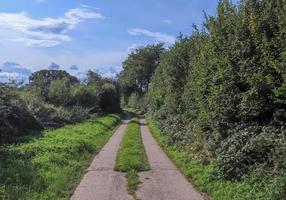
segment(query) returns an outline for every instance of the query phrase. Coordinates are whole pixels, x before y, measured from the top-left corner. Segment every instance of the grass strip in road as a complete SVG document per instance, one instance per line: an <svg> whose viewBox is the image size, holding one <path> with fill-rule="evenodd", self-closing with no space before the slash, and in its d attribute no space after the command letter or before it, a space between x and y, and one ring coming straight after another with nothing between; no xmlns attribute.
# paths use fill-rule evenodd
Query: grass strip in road
<svg viewBox="0 0 286 200"><path fill-rule="evenodd" d="M1 147L0 152L0 199L10 200L19 199L23 200L54 199L60 200L69 198L76 185L80 180L85 170L89 165L92 158L97 154L112 135L114 130L120 122L120 117L116 115L109 115L85 122L67 126L62 128L45 132L42 137L33 140L33 141L16 145L10 145L5 147Z"/></svg>
<svg viewBox="0 0 286 200"><path fill-rule="evenodd" d="M126 175L127 181L127 187L128 193L132 195L137 199L135 196L135 191L136 191L138 186L140 183L139 177L138 176L137 171L133 170L129 170L131 171L128 171Z"/></svg>
<svg viewBox="0 0 286 200"><path fill-rule="evenodd" d="M129 123L125 134L123 137L117 156L116 163L114 169L117 171L126 172L127 182L128 182L127 186L128 192L133 196L140 181L138 177L137 172L144 171L148 171L150 168L145 151L141 136L140 127L138 119L132 119Z"/></svg>

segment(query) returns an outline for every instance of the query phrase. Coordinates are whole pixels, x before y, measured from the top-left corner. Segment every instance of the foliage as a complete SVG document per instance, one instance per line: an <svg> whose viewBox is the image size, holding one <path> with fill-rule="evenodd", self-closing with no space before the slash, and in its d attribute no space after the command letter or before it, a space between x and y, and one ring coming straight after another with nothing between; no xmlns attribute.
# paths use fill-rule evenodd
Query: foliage
<svg viewBox="0 0 286 200"><path fill-rule="evenodd" d="M103 113L114 113L120 111L119 94L118 88L116 82L111 79L98 76L98 83L90 79L88 83L81 83L74 77L64 71L58 70L42 70L32 74L28 85L20 87L16 86L0 84L0 143L14 142L23 137L32 133L37 132L43 128L51 128L60 127L69 124L80 122L96 115Z"/></svg>
<svg viewBox="0 0 286 200"><path fill-rule="evenodd" d="M104 117L99 118L75 125L70 125L63 128L45 132L43 137L34 140L20 145L12 145L1 148L0 159L0 197L7 200L18 199L28 200L37 199L68 199L75 186L74 184L79 181L94 154L99 152L100 150L110 137L116 125L120 122L120 118L116 115L109 115Z"/></svg>
<svg viewBox="0 0 286 200"><path fill-rule="evenodd" d="M5 85L1 83L0 84L0 103L3 105L11 104L11 102L13 98L14 97L16 96L12 93L12 88L7 86L8 85Z"/></svg>
<svg viewBox="0 0 286 200"><path fill-rule="evenodd" d="M196 28L190 37L179 37L177 41L162 57L151 79L151 86L147 94L149 112L157 121L159 125L170 137L169 141L175 143L183 143L188 148L197 149L201 147L206 149L198 152L206 152L217 162L226 179L239 179L247 172L261 167L269 170L275 170L277 165L282 165L281 161L276 158L273 154L277 146L286 145L281 140L284 136L286 109L284 90L286 69L284 55L286 50L285 35L285 17L284 13L286 8L284 1L266 1L244 0L235 5L226 0L221 0L218 5L217 16L213 17L206 16L205 30L199 32Z"/></svg>
<svg viewBox="0 0 286 200"><path fill-rule="evenodd" d="M39 133L43 128L41 123L37 120L24 108L17 107L24 104L20 97L15 88L7 86L3 84L0 84L0 145L4 143L8 143L17 141L17 139L21 138L30 133Z"/></svg>
<svg viewBox="0 0 286 200"><path fill-rule="evenodd" d="M147 110L149 114L168 137L168 144L180 146L180 150L196 154L201 163L213 163L217 166L222 178L235 182L240 180L253 171L259 171L267 177L269 173L285 175L285 149L281 150L286 144L285 140L286 112L286 98L285 94L286 72L285 56L286 48L286 0L241 0L236 5L227 0L219 0L216 16L206 16L204 27L200 30L194 26L194 30L191 36L187 37L180 35L175 44L163 52L157 61L157 65L153 65L153 71L146 80L150 80L147 87L140 88L140 83L137 72L143 73L140 67L149 68L140 62L148 57L138 51L130 54L124 63L124 67L118 80L121 84L123 100L129 103L129 107ZM285 198L280 195L283 190L283 186L275 188L279 198ZM138 106L135 102L142 103L144 100L144 106ZM277 181L278 185L283 182Z"/></svg>
<svg viewBox="0 0 286 200"><path fill-rule="evenodd" d="M99 107L100 111L110 113L116 112L120 111L120 102L119 91L117 82L113 79L105 77L103 77L96 73L90 70L87 75L88 77L86 81L87 83L87 87L90 87L97 88L97 104L95 104Z"/></svg>
<svg viewBox="0 0 286 200"><path fill-rule="evenodd" d="M119 112L120 110L120 101L118 93L118 90L115 85L114 85L110 83L106 83L104 84L103 84L99 93L99 106L103 112L111 113L114 112Z"/></svg>
<svg viewBox="0 0 286 200"><path fill-rule="evenodd" d="M23 109L15 107L16 106L10 106L0 105L0 145L4 143L14 142L25 136L25 135L33 133L39 133L43 128L42 126L30 113Z"/></svg>
<svg viewBox="0 0 286 200"><path fill-rule="evenodd" d="M85 81L88 85L90 84L94 84L98 86L101 86L107 83L114 84L114 85L116 84L116 80L114 78L104 77L97 73L91 70L90 69L87 73L87 79Z"/></svg>
<svg viewBox="0 0 286 200"><path fill-rule="evenodd" d="M93 84L89 84L91 85L76 85L73 87L72 88L71 94L73 102L76 105L80 105L85 108L92 108L96 105L98 105L98 97L99 87Z"/></svg>
<svg viewBox="0 0 286 200"><path fill-rule="evenodd" d="M68 83L72 85L80 83L79 82L79 81L76 77L72 76L65 71L61 70L39 70L41 71L34 72L29 78L29 86L33 91L35 93L41 97L44 99L42 100L48 100L48 93L51 83L56 80L61 80L65 79L65 81L70 82Z"/></svg>
<svg viewBox="0 0 286 200"><path fill-rule="evenodd" d="M61 105L57 106L46 102L41 99L41 98L27 90L28 91L22 91L21 95L21 99L22 97L24 103L23 107L31 113L43 126L47 128L52 127L60 127L66 124L75 123L75 122L79 122L88 118L89 116L88 110L80 106L76 105L69 107L64 107Z"/></svg>
<svg viewBox="0 0 286 200"><path fill-rule="evenodd" d="M141 98L143 94L146 93L149 87L151 77L154 71L158 65L160 61L161 56L165 50L162 43L157 45L147 45L146 47L137 49L129 54L127 58L123 63L123 69L119 76L118 80L120 87L122 93L126 104L128 99L132 93L137 93Z"/></svg>
<svg viewBox="0 0 286 200"><path fill-rule="evenodd" d="M237 177L241 177L250 170L261 169L261 168L267 170L271 169L280 170L283 166L283 161L277 158L277 153L278 149L283 145L285 145L285 141L282 140L286 135L285 129L276 129L271 126L265 127L261 127L254 124L252 125L242 126L236 127L232 130L233 132L227 140L223 141L220 148L217 149L218 153L217 158L220 169L226 173L227 178L231 179Z"/></svg>
<svg viewBox="0 0 286 200"><path fill-rule="evenodd" d="M70 104L71 98L71 85L70 81L66 78L62 78L64 79L58 79L51 81L50 85L48 89L48 101L55 105L60 105L67 106L69 102Z"/></svg>
<svg viewBox="0 0 286 200"><path fill-rule="evenodd" d="M285 175L271 172L255 171L250 172L249 174L243 177L241 181L229 181L225 180L221 177L221 173L215 163L202 164L199 157L195 154L186 151L180 148L180 146L175 144L170 145L168 141L168 136L162 133L153 121L148 120L150 129L152 134L163 149L188 179L198 187L201 191L206 193L216 200L246 200L250 199L257 200L276 200L285 199Z"/></svg>

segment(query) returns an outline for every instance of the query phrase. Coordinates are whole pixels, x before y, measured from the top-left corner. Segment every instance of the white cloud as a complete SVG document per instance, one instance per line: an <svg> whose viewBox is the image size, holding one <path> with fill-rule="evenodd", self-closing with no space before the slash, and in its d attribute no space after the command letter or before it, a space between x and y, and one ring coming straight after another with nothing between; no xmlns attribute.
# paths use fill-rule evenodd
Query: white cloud
<svg viewBox="0 0 286 200"><path fill-rule="evenodd" d="M166 19L161 21L164 23L167 24L172 24L173 22L173 21Z"/></svg>
<svg viewBox="0 0 286 200"><path fill-rule="evenodd" d="M82 9L83 8L86 8L96 10L102 10L102 8L92 6L84 4L81 4Z"/></svg>
<svg viewBox="0 0 286 200"><path fill-rule="evenodd" d="M26 46L30 46L47 47L52 47L60 44L60 42L56 40L43 40L37 39L21 38L15 38L17 39L12 39L12 41L13 41L25 44Z"/></svg>
<svg viewBox="0 0 286 200"><path fill-rule="evenodd" d="M47 66L52 62L59 64L63 70L67 70L68 72L79 73L77 72L84 73L91 69L97 69L101 71L111 66L119 72L121 70L122 62L128 54L127 50L127 46L121 49L105 50L91 50L88 48L77 47L81 50L70 48L61 48L53 50L51 54L49 49L27 48L26 46L6 40L0 40L0 67L2 62L7 60L15 62L27 67L33 72L43 69L47 69ZM78 65L78 71L69 70L71 65ZM0 39L4 32L0 31Z"/></svg>
<svg viewBox="0 0 286 200"><path fill-rule="evenodd" d="M89 9L85 8L75 8L77 9L72 9L65 13L66 19L70 20L70 24L73 26L76 25L85 19L102 19L104 18L102 14L93 12Z"/></svg>
<svg viewBox="0 0 286 200"><path fill-rule="evenodd" d="M101 13L94 12L90 9L86 8L74 8L76 9L71 9L65 13L64 17L58 18L45 18L40 20L31 18L27 14L23 12L17 13L0 13L0 27L5 28L4 27L15 30L15 31L24 35L24 37L11 39L14 41L26 44L28 46L35 46L48 47L55 46L63 42L70 41L71 39L67 34L68 31L75 29L78 24L85 20L90 19L103 19L104 17Z"/></svg>
<svg viewBox="0 0 286 200"><path fill-rule="evenodd" d="M133 30L128 30L128 33L131 35L144 35L150 37L151 37L160 42L162 42L166 43L171 44L175 43L176 39L174 36L158 32L154 32L144 29L131 29Z"/></svg>

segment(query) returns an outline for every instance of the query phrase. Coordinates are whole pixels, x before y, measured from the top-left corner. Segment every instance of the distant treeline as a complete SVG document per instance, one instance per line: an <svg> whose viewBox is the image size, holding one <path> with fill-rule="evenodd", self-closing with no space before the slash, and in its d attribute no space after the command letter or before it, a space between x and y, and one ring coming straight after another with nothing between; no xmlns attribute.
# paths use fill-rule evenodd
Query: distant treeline
<svg viewBox="0 0 286 200"><path fill-rule="evenodd" d="M29 78L29 83L24 86L12 86L8 84L0 84L0 144L18 141L25 136L33 134L38 134L42 129L59 127L64 125L81 121L102 113L107 113L118 112L120 108L118 87L116 81L108 78L104 78L92 71L88 72L86 81L82 83L75 77L62 70L42 70L32 74Z"/></svg>
<svg viewBox="0 0 286 200"><path fill-rule="evenodd" d="M218 166L223 177L230 180L237 180L255 170L274 174L272 178L278 177L283 178L276 181L275 192L273 189L273 199L285 199L286 183L286 60L286 0L242 0L237 6L226 0L220 0L216 16L206 16L202 31L195 26L193 33L190 37L179 36L176 43L167 49L162 44L156 45L150 45L136 50L130 54L123 64L123 70L120 74L119 81L124 105L146 112L157 121L157 125L169 136L170 143L177 143L179 148L196 153L203 163L215 162Z"/></svg>

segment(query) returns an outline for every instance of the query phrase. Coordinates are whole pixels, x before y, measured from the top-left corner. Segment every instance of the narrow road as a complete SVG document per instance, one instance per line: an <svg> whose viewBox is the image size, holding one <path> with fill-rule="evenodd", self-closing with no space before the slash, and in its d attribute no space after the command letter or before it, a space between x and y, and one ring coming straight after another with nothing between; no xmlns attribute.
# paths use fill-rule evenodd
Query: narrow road
<svg viewBox="0 0 286 200"><path fill-rule="evenodd" d="M140 180L142 183L136 193L139 199L144 200L203 200L202 195L197 191L195 189L179 171L159 146L151 134L147 125L145 119L141 119L140 124L142 136L143 141L149 162L151 167L151 171L139 173Z"/></svg>
<svg viewBox="0 0 286 200"><path fill-rule="evenodd" d="M117 152L122 138L125 131L127 127L128 121L124 121L123 123L114 134L96 157L95 157L87 172L76 189L70 200L133 200L132 196L129 195L126 190L126 182L125 175L119 172L115 172L113 169L115 162Z"/></svg>

